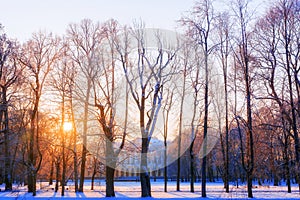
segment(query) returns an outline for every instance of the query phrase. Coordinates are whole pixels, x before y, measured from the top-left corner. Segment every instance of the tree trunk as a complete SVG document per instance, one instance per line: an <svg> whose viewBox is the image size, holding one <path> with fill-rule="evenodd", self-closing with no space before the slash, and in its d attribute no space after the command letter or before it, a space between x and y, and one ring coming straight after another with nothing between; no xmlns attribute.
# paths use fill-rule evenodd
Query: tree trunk
<svg viewBox="0 0 300 200"><path fill-rule="evenodd" d="M106 197L115 197L114 182L114 180L115 168L110 166L106 166Z"/></svg>
<svg viewBox="0 0 300 200"><path fill-rule="evenodd" d="M89 103L89 102L91 86L91 81L92 80L88 79L87 84L86 98L84 104L84 109L83 134L82 155L81 167L80 176L80 180L78 192L83 192L84 183L85 177L85 171L87 152L87 140L88 122Z"/></svg>
<svg viewBox="0 0 300 200"><path fill-rule="evenodd" d="M172 106L173 100L173 91L168 91L167 100L168 101L165 105L164 111L167 113L163 112L164 124L164 192L167 192L168 173L167 160L167 144L168 130L169 114Z"/></svg>
<svg viewBox="0 0 300 200"><path fill-rule="evenodd" d="M53 181L54 167L54 158L52 158L50 170L49 179L49 185L53 185Z"/></svg>
<svg viewBox="0 0 300 200"><path fill-rule="evenodd" d="M195 139L194 138L190 146L190 192L194 193L194 189L195 175L195 169L194 171L195 162L193 150L194 142Z"/></svg>
<svg viewBox="0 0 300 200"><path fill-rule="evenodd" d="M59 157L56 163L56 177L55 192L57 192L58 191L60 178L60 159Z"/></svg>
<svg viewBox="0 0 300 200"><path fill-rule="evenodd" d="M36 171L34 171L32 177L33 187L33 191L32 192L33 196L36 196L36 187L37 175Z"/></svg>
<svg viewBox="0 0 300 200"><path fill-rule="evenodd" d="M164 157L164 192L167 192L167 184L168 180L168 176L167 172L168 174L167 165L167 149L166 142L165 142Z"/></svg>
<svg viewBox="0 0 300 200"><path fill-rule="evenodd" d="M177 166L177 170L176 185L176 191L180 191L180 186L181 170L181 158L180 153L178 153ZM181 138L181 136L178 137L178 142L179 145L181 142L180 143L181 139L180 140L179 138ZM180 145L178 147L178 152L180 152Z"/></svg>
<svg viewBox="0 0 300 200"><path fill-rule="evenodd" d="M225 151L226 152L225 148L224 141L221 131L220 122L219 124L220 138L221 148L222 156L224 164L224 171L226 172L221 172L222 179L224 183L224 187L226 192L227 192L226 189L227 185L226 170L226 155Z"/></svg>
<svg viewBox="0 0 300 200"><path fill-rule="evenodd" d="M180 191L180 187L181 169L181 144L182 130L183 116L183 112L185 96L186 80L187 66L185 63L183 73L183 82L182 95L180 104L179 123L178 143L178 147L177 158L178 158L177 163L177 175L176 184L177 182L176 189L178 191Z"/></svg>
<svg viewBox="0 0 300 200"><path fill-rule="evenodd" d="M166 118L164 122L164 192L167 192L167 184L168 180L167 163L167 143L168 127L169 111L171 109L167 109ZM171 98L172 100L172 97Z"/></svg>
<svg viewBox="0 0 300 200"><path fill-rule="evenodd" d="M151 197L151 193L150 176L148 170L147 162L148 144L148 138L143 137L142 140L142 147L141 160L141 164L140 168L141 170L140 177L142 193L141 197Z"/></svg>
<svg viewBox="0 0 300 200"><path fill-rule="evenodd" d="M75 192L78 192L78 171L77 158L76 147L74 147L74 180L75 188ZM76 146L76 142L75 145L73 146Z"/></svg>
<svg viewBox="0 0 300 200"><path fill-rule="evenodd" d="M62 161L63 161L62 166L62 178L61 183L62 189L61 196L64 196L65 191L65 187L66 179L65 181L66 175L66 165L65 150L65 140L63 135L63 144Z"/></svg>
<svg viewBox="0 0 300 200"><path fill-rule="evenodd" d="M61 111L61 126L60 130L62 138L62 171L62 178L61 185L62 187L61 196L64 196L65 190L65 185L66 169L65 146L65 132L64 128L65 118L65 92L66 91L62 90L62 94Z"/></svg>
<svg viewBox="0 0 300 200"><path fill-rule="evenodd" d="M75 121L73 106L73 91L71 88L70 93L70 101L71 109L70 107L71 112L71 116L73 131L73 150L74 158L73 156L74 162L74 178L75 192L78 192L78 165L77 148L77 133Z"/></svg>
<svg viewBox="0 0 300 200"><path fill-rule="evenodd" d="M91 179L91 190L94 190L94 185L95 177L97 173L97 159L94 159L94 164L93 171Z"/></svg>
<svg viewBox="0 0 300 200"><path fill-rule="evenodd" d="M225 161L225 187L226 193L229 193L229 128L228 111L228 99L227 82L227 71L226 69L224 72L224 84L225 102L225 142L226 146ZM226 68L227 69L227 65Z"/></svg>
<svg viewBox="0 0 300 200"><path fill-rule="evenodd" d="M141 156L140 171L141 191L141 196L144 197L151 197L151 189L150 176L148 171L147 158L149 143L149 129L146 130L145 125L145 102L146 98L145 93L145 88L142 89L142 94L140 110L140 127L142 139ZM147 125L151 122L152 118L151 114L155 112L152 109L152 112L150 115L149 120ZM153 99L156 100L156 98Z"/></svg>
<svg viewBox="0 0 300 200"><path fill-rule="evenodd" d="M208 112L209 107L208 96L209 88L208 83L209 85L208 75L209 71L208 70L208 48L207 37L204 46L205 44L205 81L204 100L204 105L205 109L204 112L203 139L203 150L202 169L202 189L201 191L202 197L206 197L206 163L207 145L207 141L208 123Z"/></svg>
<svg viewBox="0 0 300 200"><path fill-rule="evenodd" d="M106 197L115 197L114 182L114 177L116 162L116 158L114 150L112 144L111 138L106 138Z"/></svg>
<svg viewBox="0 0 300 200"><path fill-rule="evenodd" d="M82 153L82 159L81 163L80 178L79 188L78 190L79 192L83 192L83 189L85 177L85 168L86 160L87 152L86 145L83 145L82 148L83 148Z"/></svg>
<svg viewBox="0 0 300 200"><path fill-rule="evenodd" d="M248 191L247 189L248 197L249 198L253 198L252 187L252 173L248 171L247 170L247 175L246 173L247 179L247 185Z"/></svg>
<svg viewBox="0 0 300 200"><path fill-rule="evenodd" d="M29 193L33 192L34 185L33 181L34 183L32 176L33 178L33 169L31 168L34 168L34 153L33 149L34 141L34 128L32 131L32 127L31 127L29 139L29 148L27 168L28 170L28 177L27 175L28 181L28 191Z"/></svg>
<svg viewBox="0 0 300 200"><path fill-rule="evenodd" d="M193 192L194 192L195 172L194 167L195 166L195 162L193 148L197 133L198 128L197 127L195 132L195 127L194 123L196 115L197 106L198 96L198 88L197 90L198 82L199 72L199 68L197 68L195 85L194 88L195 92L194 97L193 108L193 112L191 124L191 142L189 151L190 155L190 178L191 176L190 183L190 191Z"/></svg>
<svg viewBox="0 0 300 200"><path fill-rule="evenodd" d="M247 129L248 127L247 136L247 155L248 153L247 160L247 166L246 170L247 176L248 196L249 198L253 198L252 185L252 175L254 167L254 148L253 139L252 120L251 101L250 83L247 77L248 77L248 71L246 77L246 81L247 101Z"/></svg>
<svg viewBox="0 0 300 200"><path fill-rule="evenodd" d="M2 123L2 120L4 120L4 123L1 127L4 132L4 144L5 164L5 171L4 175L5 191L11 191L12 189L12 176L11 157L9 149L10 148L9 130L9 126L8 109L8 105L6 91L6 87L4 86L2 86L2 98L1 113L1 117L2 119L0 123ZM4 114L4 119L2 117Z"/></svg>
<svg viewBox="0 0 300 200"><path fill-rule="evenodd" d="M29 142L28 163L27 161L28 177L28 192L32 192L33 196L36 196L36 177L38 169L40 166L42 160L41 155L39 149L39 143L38 138L39 140L38 127L38 115L39 99L40 95L39 92L40 88L38 83L35 89L35 98L34 107L32 113L30 117L30 121ZM40 158L38 166L36 168L37 161L37 157L38 157L37 153L39 154ZM38 80L37 83L39 82Z"/></svg>
<svg viewBox="0 0 300 200"><path fill-rule="evenodd" d="M33 150L33 146L34 145L30 146L29 160L28 167L28 192L33 194L33 196L36 196L36 172L37 174L34 164L35 166L34 154ZM34 134L31 133L30 140L32 142L34 142L33 138Z"/></svg>
<svg viewBox="0 0 300 200"><path fill-rule="evenodd" d="M284 154L284 159L285 163L284 161L285 175L286 183L288 191L288 193L291 193L291 181L289 165L289 161L288 146L288 141L287 137L285 137Z"/></svg>
<svg viewBox="0 0 300 200"><path fill-rule="evenodd" d="M202 160L202 168L201 172L202 176L201 193L201 195L204 199L206 196L206 156L204 156Z"/></svg>
<svg viewBox="0 0 300 200"><path fill-rule="evenodd" d="M284 118L284 114L282 111L281 116L281 121L283 129L284 139L283 145L284 147L283 155L284 159L284 166L285 176L288 192L289 193L291 193L291 182L289 162L289 152L288 154L289 146L289 142L290 144L289 137L289 132L286 127L286 123Z"/></svg>

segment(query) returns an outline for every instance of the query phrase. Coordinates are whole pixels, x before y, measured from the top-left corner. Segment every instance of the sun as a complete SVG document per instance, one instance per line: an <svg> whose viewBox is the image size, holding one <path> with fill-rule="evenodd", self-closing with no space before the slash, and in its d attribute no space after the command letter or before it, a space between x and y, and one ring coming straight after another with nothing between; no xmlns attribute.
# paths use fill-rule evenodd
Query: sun
<svg viewBox="0 0 300 200"><path fill-rule="evenodd" d="M63 127L64 131L67 131L65 132L70 131L71 131L73 127L72 123L70 122L64 122Z"/></svg>

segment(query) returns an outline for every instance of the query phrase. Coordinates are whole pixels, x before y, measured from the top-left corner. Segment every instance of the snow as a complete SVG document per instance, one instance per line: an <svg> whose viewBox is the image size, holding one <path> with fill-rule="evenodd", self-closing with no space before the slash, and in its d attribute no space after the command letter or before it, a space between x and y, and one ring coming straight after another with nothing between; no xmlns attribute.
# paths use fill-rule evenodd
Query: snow
<svg viewBox="0 0 300 200"><path fill-rule="evenodd" d="M90 181L85 183L84 193L74 193L74 185L71 183L67 186L64 197L61 197L61 191L54 193L54 186L48 186L46 182L40 183L37 184L38 189L36 197L32 197L32 194L27 193L27 187L19 187L15 186L14 192L0 192L0 199L8 200L11 199L24 199L28 200L35 199L41 200L62 199L66 199L70 200L77 199L85 199L92 200L101 198L105 198L105 180L96 180L94 187L94 191L90 190ZM181 191L176 191L176 182L168 182L168 193L164 192L164 182L160 180L156 182L152 181L152 197L159 200L168 200L195 199L201 197L201 183L195 183L195 193L189 192L189 183L187 182L181 183ZM292 199L300 199L300 196L297 185L292 186L292 193L287 193L287 188L284 186L272 186L267 185L263 186L256 186L253 190L254 198L257 199L275 200ZM230 194L225 193L222 182L217 182L215 183L207 183L207 193L208 199L219 199L223 200L228 199L233 199L237 200L242 199L247 199L247 189L245 185L241 185L237 189L235 185L230 185ZM140 199L140 182L115 182L116 199L125 200L129 198ZM4 185L0 185L0 189L4 191Z"/></svg>

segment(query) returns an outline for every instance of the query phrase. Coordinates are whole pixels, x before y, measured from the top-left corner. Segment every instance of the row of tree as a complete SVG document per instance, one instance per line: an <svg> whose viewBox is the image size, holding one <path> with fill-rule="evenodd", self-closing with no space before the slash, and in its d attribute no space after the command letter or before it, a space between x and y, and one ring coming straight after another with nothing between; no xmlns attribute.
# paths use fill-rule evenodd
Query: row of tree
<svg viewBox="0 0 300 200"><path fill-rule="evenodd" d="M249 9L247 0L236 0L230 5L231 11L215 12L213 3L209 0L199 0L187 16L182 17L179 22L186 30L185 35L174 37L174 33L161 30L145 29L143 23L136 23L132 26L123 26L114 20L101 23L86 19L77 24L70 24L65 35L60 37L42 32L34 33L31 39L22 44L10 39L3 33L0 38L0 78L1 96L0 119L1 125L0 138L1 180L5 183L5 190L12 190L13 181L24 181L28 186L28 191L36 195L37 179L48 178L50 185L56 179L55 191L61 181L63 196L67 181L71 176L75 181L75 192L83 192L86 170L92 171L92 179L99 173L106 173L106 196L110 197L115 196L114 185L115 170L124 162L124 155L129 159L135 151L139 156L136 171L140 176L142 197L151 196L150 172L151 138L155 137L163 140L164 158L165 191L167 191L167 165L176 163L177 175L177 190L180 190L182 155L189 155L189 177L192 193L197 175L201 174L202 188L202 197L206 197L206 175L217 173L222 175L226 192L229 192L229 181L247 180L248 197L253 197L252 183L255 178L260 182L271 180L277 185L283 179L287 182L288 192L291 192L291 181L296 181L300 185L300 151L298 139L300 111L300 34L300 2L292 0L279 0L270 7L264 16L258 17Z"/></svg>

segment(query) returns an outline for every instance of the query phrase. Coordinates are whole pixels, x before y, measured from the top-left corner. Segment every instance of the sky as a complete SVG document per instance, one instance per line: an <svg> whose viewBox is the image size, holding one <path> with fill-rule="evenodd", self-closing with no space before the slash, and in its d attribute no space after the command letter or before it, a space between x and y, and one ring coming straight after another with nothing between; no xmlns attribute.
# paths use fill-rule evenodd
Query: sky
<svg viewBox="0 0 300 200"><path fill-rule="evenodd" d="M39 30L51 32L59 35L63 34L70 23L79 23L82 19L89 18L96 22L96 21L103 22L109 19L113 18L117 20L122 24L132 24L133 20L138 20L142 19L148 28L158 28L173 29L178 25L175 20L177 20L194 5L194 0L50 0L1 0L0 22L4 27L5 33L11 38L16 38L20 41L25 41L30 38L33 32L38 32Z"/></svg>
<svg viewBox="0 0 300 200"><path fill-rule="evenodd" d="M4 27L5 33L11 38L17 39L22 42L24 42L30 38L34 32L43 31L51 32L55 34L62 35L65 31L70 23L78 23L83 19L87 18L95 21L103 22L109 19L113 18L117 20L122 24L132 24L134 20L142 20L148 28L160 28L173 30L179 25L176 21L186 14L193 6L196 0L1 0L0 22ZM263 1L259 0L253 0L256 7ZM216 0L216 2L223 2L227 0Z"/></svg>

